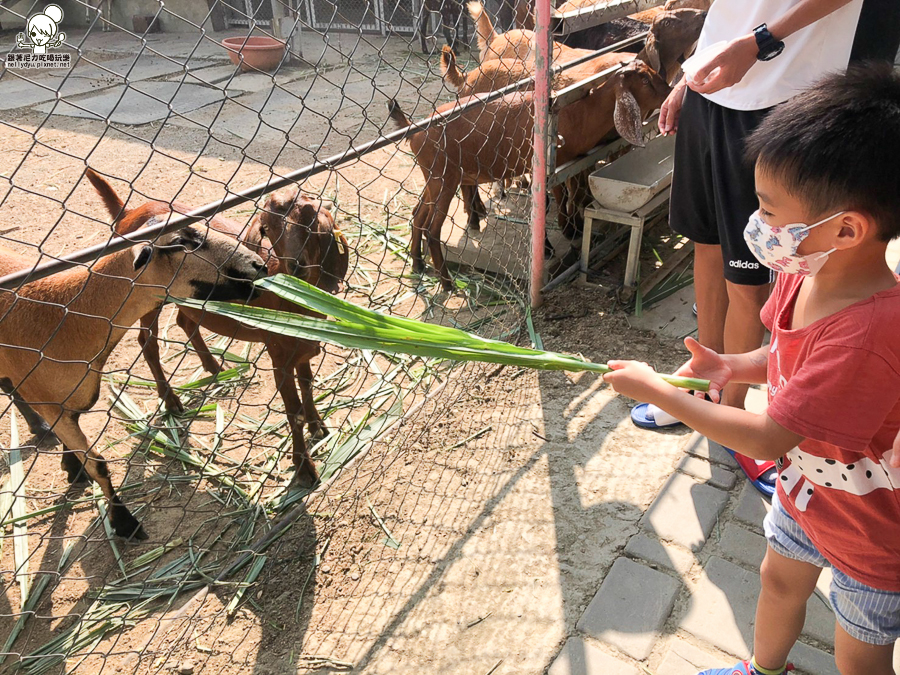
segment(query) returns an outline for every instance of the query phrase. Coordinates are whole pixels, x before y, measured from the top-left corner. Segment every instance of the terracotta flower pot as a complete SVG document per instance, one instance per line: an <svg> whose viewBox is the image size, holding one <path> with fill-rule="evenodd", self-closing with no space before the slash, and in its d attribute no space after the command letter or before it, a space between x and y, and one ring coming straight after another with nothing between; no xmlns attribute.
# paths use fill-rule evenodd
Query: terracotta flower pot
<svg viewBox="0 0 900 675"><path fill-rule="evenodd" d="M222 44L226 49L233 64L241 66L241 70L245 72L251 72L255 70L264 71L270 71L276 68L281 61L285 51L285 43L266 36L255 36L251 37L235 37L223 39Z"/></svg>

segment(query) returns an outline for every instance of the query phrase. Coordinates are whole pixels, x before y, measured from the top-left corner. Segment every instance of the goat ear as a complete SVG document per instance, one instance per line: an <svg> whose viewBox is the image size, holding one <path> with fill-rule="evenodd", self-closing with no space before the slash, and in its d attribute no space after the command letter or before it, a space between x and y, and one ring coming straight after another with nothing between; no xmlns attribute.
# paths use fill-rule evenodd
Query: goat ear
<svg viewBox="0 0 900 675"><path fill-rule="evenodd" d="M263 247L263 241L264 237L262 233L262 227L258 213L252 220L250 224L240 236L239 241L256 253L262 255L260 252Z"/></svg>
<svg viewBox="0 0 900 675"><path fill-rule="evenodd" d="M133 264L136 271L146 266L150 261L153 255L154 250L151 245L143 245L134 249L134 260Z"/></svg>
<svg viewBox="0 0 900 675"><path fill-rule="evenodd" d="M633 93L624 86L618 86L616 93L616 99L614 113L614 124L617 132L633 145L641 147L645 145L642 135L642 115L640 107Z"/></svg>
<svg viewBox="0 0 900 675"><path fill-rule="evenodd" d="M654 70L658 72L663 79L665 79L665 74L663 70L659 48L659 44L653 33L651 31L648 35L644 49L644 53L647 60L647 64Z"/></svg>
<svg viewBox="0 0 900 675"><path fill-rule="evenodd" d="M346 238L340 230L329 227L320 230L320 250L323 256L320 263L321 271L319 276L318 287L333 294L340 292L342 283L348 272L350 255L349 244Z"/></svg>
<svg viewBox="0 0 900 675"><path fill-rule="evenodd" d="M286 214L293 205L294 205L297 193L295 190L286 189L277 192L270 195L266 201L264 206L265 210L279 214Z"/></svg>
<svg viewBox="0 0 900 675"><path fill-rule="evenodd" d="M313 227L316 223L318 219L318 209L313 203L306 202L298 209L298 222L303 225L310 227Z"/></svg>

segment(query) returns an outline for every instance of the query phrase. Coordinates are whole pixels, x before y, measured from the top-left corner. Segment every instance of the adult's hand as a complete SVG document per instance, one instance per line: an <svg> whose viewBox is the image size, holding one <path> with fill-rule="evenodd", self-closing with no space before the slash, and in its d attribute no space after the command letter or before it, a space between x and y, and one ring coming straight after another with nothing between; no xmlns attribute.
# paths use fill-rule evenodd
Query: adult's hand
<svg viewBox="0 0 900 675"><path fill-rule="evenodd" d="M673 87L671 92L661 106L658 124L660 133L665 136L673 133L677 130L678 122L688 86L683 76Z"/></svg>
<svg viewBox="0 0 900 675"><path fill-rule="evenodd" d="M693 90L702 94L710 94L739 83L757 61L758 47L752 33L730 41L726 47L706 64L697 70L687 85Z"/></svg>

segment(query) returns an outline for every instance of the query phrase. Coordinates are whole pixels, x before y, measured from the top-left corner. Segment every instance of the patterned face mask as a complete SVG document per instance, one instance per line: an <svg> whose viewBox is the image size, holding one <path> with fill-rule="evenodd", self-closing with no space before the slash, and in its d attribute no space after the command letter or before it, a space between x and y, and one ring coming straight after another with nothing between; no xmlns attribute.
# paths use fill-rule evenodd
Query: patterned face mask
<svg viewBox="0 0 900 675"><path fill-rule="evenodd" d="M811 229L845 213L844 211L840 212L809 225L797 223L774 227L764 222L758 210L752 214L744 231L744 238L754 256L764 265L778 272L808 276L814 276L824 265L828 257L835 249L803 256L796 253L798 248Z"/></svg>

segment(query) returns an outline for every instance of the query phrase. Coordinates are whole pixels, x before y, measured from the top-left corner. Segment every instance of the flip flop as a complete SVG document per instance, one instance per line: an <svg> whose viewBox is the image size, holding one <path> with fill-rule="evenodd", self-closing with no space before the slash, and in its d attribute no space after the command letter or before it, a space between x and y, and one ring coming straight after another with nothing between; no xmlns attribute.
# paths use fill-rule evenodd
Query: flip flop
<svg viewBox="0 0 900 675"><path fill-rule="evenodd" d="M675 427L683 424L683 423L659 408L646 403L640 403L631 409L631 419L636 426L646 429L658 429Z"/></svg>
<svg viewBox="0 0 900 675"><path fill-rule="evenodd" d="M753 486L762 494L770 498L774 495L775 491L777 472L775 462L771 461L758 461L735 452L728 448L724 448L735 460Z"/></svg>

